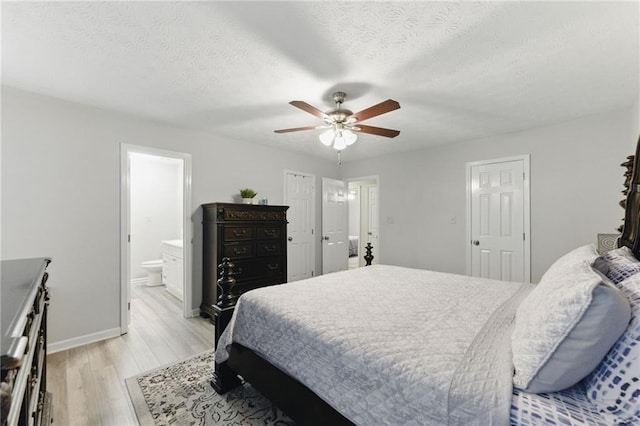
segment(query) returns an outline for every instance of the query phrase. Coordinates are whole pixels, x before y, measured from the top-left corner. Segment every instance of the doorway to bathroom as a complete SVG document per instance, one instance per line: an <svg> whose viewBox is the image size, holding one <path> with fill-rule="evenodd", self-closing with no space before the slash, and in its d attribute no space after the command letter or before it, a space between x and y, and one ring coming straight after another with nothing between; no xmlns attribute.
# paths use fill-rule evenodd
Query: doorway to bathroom
<svg viewBox="0 0 640 426"><path fill-rule="evenodd" d="M348 179L348 224L349 244L348 248L349 262L349 269L365 266L365 257L367 244L371 242L373 259L372 264L378 264L379 242L379 227L378 176L365 177Z"/></svg>
<svg viewBox="0 0 640 426"><path fill-rule="evenodd" d="M133 296L151 294L155 297L162 297L181 308L184 317L191 316L191 266L190 188L191 176L191 158L189 154L123 144L121 153L121 334L127 333L130 322Z"/></svg>

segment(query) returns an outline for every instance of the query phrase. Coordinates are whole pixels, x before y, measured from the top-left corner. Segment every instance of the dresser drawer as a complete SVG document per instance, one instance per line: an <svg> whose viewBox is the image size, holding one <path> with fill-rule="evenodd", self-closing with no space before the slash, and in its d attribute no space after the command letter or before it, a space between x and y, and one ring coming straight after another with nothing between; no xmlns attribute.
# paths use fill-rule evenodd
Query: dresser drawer
<svg viewBox="0 0 640 426"><path fill-rule="evenodd" d="M250 260L246 260L232 261L235 265L233 278L234 277L239 284L244 281L260 279L268 279L282 275L286 272L284 268L285 263L283 257L279 256L276 257L270 257L258 258Z"/></svg>
<svg viewBox="0 0 640 426"><path fill-rule="evenodd" d="M254 244L251 242L236 242L232 243L225 243L223 247L223 257L228 257L233 260L252 257L254 256Z"/></svg>
<svg viewBox="0 0 640 426"><path fill-rule="evenodd" d="M240 296L248 291L255 289L284 283L286 280L282 277L274 277L268 280L264 281L251 281L244 283L236 284L233 292L236 296Z"/></svg>
<svg viewBox="0 0 640 426"><path fill-rule="evenodd" d="M282 228L279 226L263 226L257 226L257 232L256 239L280 239L282 235Z"/></svg>
<svg viewBox="0 0 640 426"><path fill-rule="evenodd" d="M273 256L280 255L282 251L282 247L279 241L272 242L268 241L259 241L257 244L257 256Z"/></svg>
<svg viewBox="0 0 640 426"><path fill-rule="evenodd" d="M223 231L224 235L224 241L234 241L249 240L253 239L253 228L250 226L226 226Z"/></svg>

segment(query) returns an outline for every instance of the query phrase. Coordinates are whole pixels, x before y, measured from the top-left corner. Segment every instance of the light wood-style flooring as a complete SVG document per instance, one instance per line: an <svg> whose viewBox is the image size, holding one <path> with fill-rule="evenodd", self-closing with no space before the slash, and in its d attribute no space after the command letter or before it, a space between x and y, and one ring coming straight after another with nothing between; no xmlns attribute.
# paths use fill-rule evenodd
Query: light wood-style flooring
<svg viewBox="0 0 640 426"><path fill-rule="evenodd" d="M119 337L48 355L47 370L47 386L53 400L53 425L70 426L125 426L138 424L128 395L124 380L145 371L169 364L213 348L213 327L208 320L199 317L186 319L182 317L182 307L178 300L167 294L162 287L135 286L132 290L131 311L131 322L128 334Z"/></svg>

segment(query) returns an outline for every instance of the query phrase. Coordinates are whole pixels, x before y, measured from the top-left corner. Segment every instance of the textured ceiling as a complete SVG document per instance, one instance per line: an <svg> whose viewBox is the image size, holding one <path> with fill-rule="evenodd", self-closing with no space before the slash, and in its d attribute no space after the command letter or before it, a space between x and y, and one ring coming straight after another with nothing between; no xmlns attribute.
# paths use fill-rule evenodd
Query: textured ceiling
<svg viewBox="0 0 640 426"><path fill-rule="evenodd" d="M391 97L399 102L402 109L365 121L370 125L401 130L395 140L365 134L343 153L343 161L532 128L629 105L639 97L640 53L640 4L636 2L270 2L2 2L2 84L101 107L128 112L237 139L289 149L334 159L335 153L318 142L318 130L285 134L273 134L274 129L321 124L319 119L287 104L292 100L303 100L325 111L333 106L330 94L337 89L348 92L345 107L355 112Z"/></svg>

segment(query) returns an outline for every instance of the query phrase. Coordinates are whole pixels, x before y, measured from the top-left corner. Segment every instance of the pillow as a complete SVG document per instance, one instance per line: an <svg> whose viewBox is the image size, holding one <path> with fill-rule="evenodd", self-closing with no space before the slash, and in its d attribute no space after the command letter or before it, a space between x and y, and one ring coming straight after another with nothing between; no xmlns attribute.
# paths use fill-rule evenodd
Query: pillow
<svg viewBox="0 0 640 426"><path fill-rule="evenodd" d="M594 244L589 244L577 248L569 252L556 260L542 276L541 281L552 279L553 276L564 275L567 267L581 263L586 261L592 263L597 259L599 255Z"/></svg>
<svg viewBox="0 0 640 426"><path fill-rule="evenodd" d="M640 275L635 275L619 283L619 286L627 297L631 306L631 320L624 333L618 340L593 372L584 381L587 397L600 412L613 424L625 423L636 424L640 418Z"/></svg>
<svg viewBox="0 0 640 426"><path fill-rule="evenodd" d="M598 258L594 263L594 267L604 274L616 284L622 281L626 278L636 274L640 271L640 262L636 259L631 250L628 247L625 246L609 251Z"/></svg>
<svg viewBox="0 0 640 426"><path fill-rule="evenodd" d="M603 282L603 278L589 264L595 259L595 247L584 246L567 254L553 264L536 287L518 307L512 339L513 362L515 370L513 380L514 386L525 391L534 393L558 391L573 385L581 380L595 368L626 328L630 317L630 306L625 296L609 282Z"/></svg>

